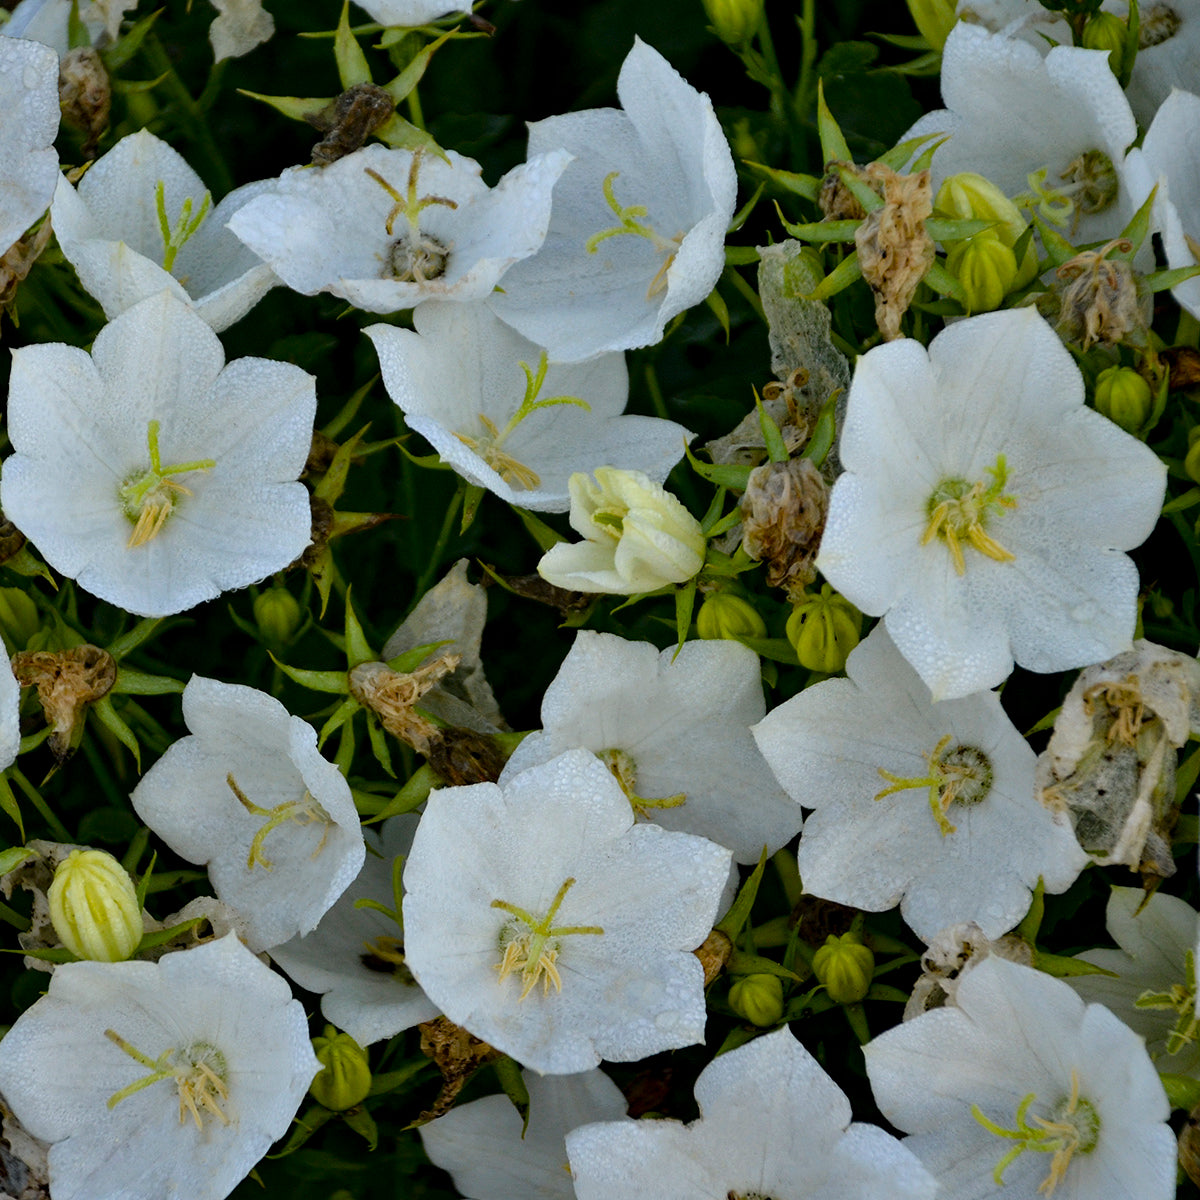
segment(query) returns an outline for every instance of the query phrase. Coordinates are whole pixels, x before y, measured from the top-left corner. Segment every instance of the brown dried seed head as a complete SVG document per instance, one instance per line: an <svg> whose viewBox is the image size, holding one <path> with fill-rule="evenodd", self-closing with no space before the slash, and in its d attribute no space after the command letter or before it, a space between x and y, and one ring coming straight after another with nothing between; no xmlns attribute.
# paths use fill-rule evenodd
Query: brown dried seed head
<svg viewBox="0 0 1200 1200"><path fill-rule="evenodd" d="M12 669L21 686L35 686L48 723L54 728L48 743L57 760L62 763L77 744L86 705L105 696L115 683L117 669L116 662L108 652L98 647L86 644L61 651L22 651L12 656Z"/></svg>
<svg viewBox="0 0 1200 1200"><path fill-rule="evenodd" d="M810 459L794 458L786 462L764 464L752 470L741 504L743 527L743 548L752 559L767 562L767 585L789 589L789 594L800 591L816 577L814 562L823 532L828 504L828 486Z"/></svg>
<svg viewBox="0 0 1200 1200"><path fill-rule="evenodd" d="M1121 344L1140 346L1146 344L1148 327L1152 314L1152 299L1127 261L1106 257L1114 249L1129 250L1129 241L1116 240L1098 250L1082 252L1058 267L1055 290L1059 292L1060 304L1056 330L1067 340L1077 343L1085 350L1094 344L1109 346Z"/></svg>
<svg viewBox="0 0 1200 1200"><path fill-rule="evenodd" d="M859 177L863 177L863 171L851 163L831 162L823 179L817 201L824 217L829 220L861 220L867 215L860 202L843 181L838 169L851 170Z"/></svg>
<svg viewBox="0 0 1200 1200"><path fill-rule="evenodd" d="M720 930L713 929L702 944L693 952L700 961L704 971L704 986L706 987L716 979L732 955L733 945L729 936Z"/></svg>
<svg viewBox="0 0 1200 1200"><path fill-rule="evenodd" d="M395 102L387 90L373 83L364 82L347 89L320 113L308 118L309 123L326 133L325 137L313 147L311 163L317 166L325 166L361 148L368 138L394 114Z"/></svg>
<svg viewBox="0 0 1200 1200"><path fill-rule="evenodd" d="M91 45L71 50L60 59L59 91L62 114L65 123L83 131L85 138L82 150L85 157L90 157L94 152L100 138L108 127L112 92L110 79L98 52Z"/></svg>
<svg viewBox="0 0 1200 1200"><path fill-rule="evenodd" d="M501 1057L500 1052L442 1015L418 1026L421 1033L421 1051L435 1062L443 1076L443 1085L433 1105L418 1118L418 1123L425 1123L447 1112L470 1077L482 1066Z"/></svg>
<svg viewBox="0 0 1200 1200"><path fill-rule="evenodd" d="M458 654L443 654L409 674L395 671L382 662L367 662L354 667L349 674L350 693L359 703L375 712L384 728L390 733L427 757L433 745L442 741L442 731L426 718L415 711L415 706L423 695L441 679L452 672L462 660Z"/></svg>

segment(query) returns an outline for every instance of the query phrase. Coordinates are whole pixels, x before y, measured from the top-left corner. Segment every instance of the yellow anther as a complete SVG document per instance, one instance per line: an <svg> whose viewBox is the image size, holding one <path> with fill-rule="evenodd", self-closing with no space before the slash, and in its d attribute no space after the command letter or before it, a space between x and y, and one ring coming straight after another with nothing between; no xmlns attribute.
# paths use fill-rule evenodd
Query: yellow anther
<svg viewBox="0 0 1200 1200"><path fill-rule="evenodd" d="M269 871L273 865L263 851L263 845L267 836L276 828L290 820L304 825L320 821L324 826L320 841L310 858L315 859L324 848L330 828L334 822L322 805L306 790L300 799L283 803L269 809L261 807L249 800L230 772L226 780L228 786L248 813L268 818L254 836L247 859L247 870L259 865Z"/></svg>
<svg viewBox="0 0 1200 1200"><path fill-rule="evenodd" d="M985 531L985 523L1000 510L1011 510L1017 506L1017 501L1003 492L1008 477L1005 457L1000 455L994 468L987 468L993 480L986 485L981 480L973 483L957 478L944 479L936 486L927 503L929 523L919 542L923 546L939 537L947 544L956 573L961 576L965 573L964 543L994 561L1003 562L1015 561L1015 556Z"/></svg>

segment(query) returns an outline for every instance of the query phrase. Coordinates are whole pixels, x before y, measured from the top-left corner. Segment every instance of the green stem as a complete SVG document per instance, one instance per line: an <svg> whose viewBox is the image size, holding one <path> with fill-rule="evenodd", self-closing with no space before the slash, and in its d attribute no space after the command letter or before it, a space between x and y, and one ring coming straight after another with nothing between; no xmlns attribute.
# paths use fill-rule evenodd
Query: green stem
<svg viewBox="0 0 1200 1200"><path fill-rule="evenodd" d="M30 919L24 916L4 903L0 902L0 918L13 926L19 931L23 932L28 930L31 925Z"/></svg>
<svg viewBox="0 0 1200 1200"><path fill-rule="evenodd" d="M799 23L802 42L802 52L801 67L795 95L796 107L801 115L809 112L814 108L816 88L813 83L813 71L817 56L817 43L815 35L815 0L803 0L803 9Z"/></svg>
<svg viewBox="0 0 1200 1200"><path fill-rule="evenodd" d="M414 87L406 98L410 122L419 129L425 130L423 112L418 93L418 88Z"/></svg>
<svg viewBox="0 0 1200 1200"><path fill-rule="evenodd" d="M645 370L645 380L656 415L663 419L669 419L664 396L657 378L655 367L652 363L647 363Z"/></svg>
<svg viewBox="0 0 1200 1200"><path fill-rule="evenodd" d="M39 793L19 769L14 766L10 768L10 776L34 806L50 828L55 837L62 842L71 843L73 839L66 827L51 810Z"/></svg>
<svg viewBox="0 0 1200 1200"><path fill-rule="evenodd" d="M467 486L466 480L461 480L447 508L443 522L436 541L426 557L426 564L418 579L414 593L414 606L430 587L442 561L447 546L454 531L455 521L464 498Z"/></svg>

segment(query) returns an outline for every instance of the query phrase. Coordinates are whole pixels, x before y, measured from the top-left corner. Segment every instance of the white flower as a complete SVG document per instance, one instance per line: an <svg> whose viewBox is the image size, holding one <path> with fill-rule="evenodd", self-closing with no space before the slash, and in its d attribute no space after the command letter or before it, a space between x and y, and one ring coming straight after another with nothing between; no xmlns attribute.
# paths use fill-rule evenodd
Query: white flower
<svg viewBox="0 0 1200 1200"><path fill-rule="evenodd" d="M651 417L622 414L627 400L628 376L623 355L614 352L580 364L548 364L544 352L499 320L483 303L456 305L432 303L419 307L412 316L417 333L377 324L364 330L376 345L386 390L405 415L406 424L432 444L444 461L470 482L488 489L509 503L537 511L567 511L569 504L569 475L607 465L642 471L655 483L661 483L681 456L691 432L673 422Z"/></svg>
<svg viewBox="0 0 1200 1200"><path fill-rule="evenodd" d="M21 695L21 687L14 675L8 662L8 656L6 651L3 655L5 662L0 665L0 771L6 770L17 758L21 741L19 708Z"/></svg>
<svg viewBox="0 0 1200 1200"><path fill-rule="evenodd" d="M729 852L701 838L634 823L630 805L608 770L588 751L575 750L509 779L503 787L488 783L432 792L404 872L406 963L428 995L450 1019L528 1067L543 1073L566 1074L592 1068L603 1058L624 1062L704 1040L703 970L693 951L708 935L729 870Z"/></svg>
<svg viewBox="0 0 1200 1200"><path fill-rule="evenodd" d="M48 208L59 176L58 157L53 145L59 126L58 63L56 55L38 42L11 38L0 40L0 109L5 115L0 127L0 254L4 253Z"/></svg>
<svg viewBox="0 0 1200 1200"><path fill-rule="evenodd" d="M320 756L314 727L289 713L278 701L256 689L193 676L183 692L183 715L191 735L175 742L139 783L130 797L135 811L179 856L207 866L217 897L240 912L246 920L248 944L257 952L311 931L364 865L364 841L349 786L336 766Z"/></svg>
<svg viewBox="0 0 1200 1200"><path fill-rule="evenodd" d="M877 1127L854 1123L848 1098L786 1027L719 1056L698 1077L694 1092L701 1116L687 1126L667 1119L585 1125L567 1136L567 1146L578 1200L766 1200L767 1196L815 1200L871 1200L883 1194L895 1200L933 1200L936 1183L900 1142Z"/></svg>
<svg viewBox="0 0 1200 1200"><path fill-rule="evenodd" d="M879 1108L895 1126L912 1134L905 1143L937 1178L939 1200L1042 1200L1050 1191L1066 1200L1170 1200L1175 1194L1175 1137L1166 1123L1170 1106L1140 1038L1100 1005L1086 1005L1064 982L992 955L968 973L958 986L955 1006L937 1009L882 1034L865 1047L868 1074Z"/></svg>
<svg viewBox="0 0 1200 1200"><path fill-rule="evenodd" d="M89 592L139 615L158 616L178 612L285 568L310 542L311 518L307 489L296 481L310 449L316 402L314 378L290 364L246 357L226 365L220 342L210 328L178 299L164 291L122 314L98 333L91 352L60 344L41 344L14 350L7 427L16 453L5 460L0 498L5 514L33 541L49 563Z"/></svg>
<svg viewBox="0 0 1200 1200"><path fill-rule="evenodd" d="M637 39L622 67L617 86L623 110L595 109L550 118L530 125L530 155L565 147L575 157L556 189L549 230L543 250L508 273L502 293L489 300L498 315L532 341L546 347L552 359L579 360L599 353L653 344L662 338L667 321L709 296L724 267L724 239L736 202L736 175L730 151L708 97L689 86L657 51Z"/></svg>
<svg viewBox="0 0 1200 1200"><path fill-rule="evenodd" d="M1200 72L1196 68L1200 55L1200 0L1149 0L1139 6L1139 47L1127 91L1129 102L1135 115L1143 126L1149 125L1174 88L1200 92ZM1127 20L1128 0L1107 0L1103 7Z"/></svg>
<svg viewBox="0 0 1200 1200"><path fill-rule="evenodd" d="M262 0L211 0L219 13L210 26L209 37L214 53L215 61L219 62L226 58L244 55L273 36L275 29L274 18L262 8Z"/></svg>
<svg viewBox="0 0 1200 1200"><path fill-rule="evenodd" d="M772 853L795 836L803 822L800 807L780 789L750 734L749 726L763 717L765 710L758 656L734 641L688 641L676 655L674 646L660 652L650 643L628 641L607 633L581 631L542 701L543 730L527 736L509 758L500 781L576 746L594 751L615 775L638 815L667 828L697 834L731 848L737 862L757 862L765 843Z"/></svg>
<svg viewBox="0 0 1200 1200"><path fill-rule="evenodd" d="M587 540L580 543L558 543L538 563L538 574L557 587L585 592L629 595L649 592L690 579L702 568L707 544L699 523L676 497L639 472L599 466L594 472L595 484L580 472L567 480L571 498L570 525Z"/></svg>
<svg viewBox="0 0 1200 1200"><path fill-rule="evenodd" d="M774 710L752 730L768 763L794 800L816 810L806 820L797 860L807 892L869 911L883 911L900 902L903 919L926 941L950 924L974 920L991 939L1014 927L1028 909L1031 890L1041 876L1049 893L1064 892L1087 862L1065 817L1057 817L1034 799L1034 752L1005 715L996 694L987 692L933 704L928 689L896 650L884 627L878 626L847 660L848 679L828 680L807 689Z"/></svg>
<svg viewBox="0 0 1200 1200"><path fill-rule="evenodd" d="M405 965L401 926L376 906L394 910L393 859L408 854L417 823L415 814L400 814L387 820L378 830L364 830L369 850L359 873L311 932L270 949L271 957L301 988L322 995L322 1015L365 1047L437 1016L440 1010L424 995Z"/></svg>
<svg viewBox="0 0 1200 1200"><path fill-rule="evenodd" d="M272 271L225 229L225 223L238 208L269 185L260 181L232 192L213 209L203 182L176 151L145 129L123 138L91 167L75 189L65 178L59 180L52 210L55 234L86 289L99 301L110 319L164 288L189 305L216 331L221 331L248 312L277 280Z"/></svg>
<svg viewBox="0 0 1200 1200"><path fill-rule="evenodd" d="M944 329L926 350L910 338L874 348L858 360L839 448L845 471L833 488L817 565L835 588L870 616L884 615L891 638L939 700L967 695L1002 683L1016 662L1032 671L1053 672L1103 660L1130 646L1136 617L1137 570L1123 551L1141 543L1156 523L1165 487L1165 468L1154 452L1085 405L1080 370L1049 326L1029 308L971 317Z"/></svg>
<svg viewBox="0 0 1200 1200"><path fill-rule="evenodd" d="M30 39L51 47L58 56L65 55L69 49L69 25L72 0L21 0L13 10L8 22L0 27L0 35ZM79 4L79 16L93 44L108 44L117 39L125 13L136 6L136 0L83 0Z"/></svg>
<svg viewBox="0 0 1200 1200"><path fill-rule="evenodd" d="M620 1090L602 1071L597 1069L564 1076L542 1076L530 1071L522 1072L530 1103L528 1129L507 1095L493 1095L455 1108L437 1120L419 1127L424 1149L433 1163L452 1174L457 1190L470 1200L576 1200L563 1139L570 1131L591 1121L618 1120L625 1116L626 1102Z"/></svg>
<svg viewBox="0 0 1200 1200"><path fill-rule="evenodd" d="M982 27L961 22L950 32L943 53L941 88L947 108L924 115L900 140L935 133L951 135L932 155L933 191L951 174L967 171L983 175L1010 196L1033 192L1050 195L1052 208L1068 199L1073 207L1065 232L1075 243L1115 238L1136 211L1125 174L1126 151L1137 135L1136 122L1119 84L1109 66L1107 52L1066 46L1052 48L1044 59L1029 43L991 33Z"/></svg>
<svg viewBox="0 0 1200 1200"><path fill-rule="evenodd" d="M1117 974L1117 978L1096 974L1072 976L1066 980L1085 1001L1103 1004L1147 1041L1147 1049L1161 1072L1200 1077L1200 1043L1197 1039L1196 1002L1196 958L1198 919L1196 911L1181 899L1159 891L1149 895L1141 888L1114 887L1109 896L1106 918L1107 930L1121 949L1093 949L1074 956Z"/></svg>
<svg viewBox="0 0 1200 1200"><path fill-rule="evenodd" d="M382 25L411 27L424 24L444 16L472 11L470 0L355 0L355 2Z"/></svg>
<svg viewBox="0 0 1200 1200"><path fill-rule="evenodd" d="M514 263L534 253L542 244L550 217L551 191L571 156L557 149L514 168L491 190L481 181L479 164L450 150L440 157L372 144L322 168L290 167L272 186L233 214L228 228L272 267L287 285L306 296L328 291L367 311L385 313L413 307L427 299L472 300L487 296Z"/></svg>
<svg viewBox="0 0 1200 1200"><path fill-rule="evenodd" d="M47 993L22 1015L0 1043L0 1087L17 1118L32 1135L53 1144L48 1155L53 1200L222 1200L286 1130L319 1065L311 1048L304 1011L281 978L267 969L231 934L218 941L164 956L159 962L67 963L55 970Z"/></svg>

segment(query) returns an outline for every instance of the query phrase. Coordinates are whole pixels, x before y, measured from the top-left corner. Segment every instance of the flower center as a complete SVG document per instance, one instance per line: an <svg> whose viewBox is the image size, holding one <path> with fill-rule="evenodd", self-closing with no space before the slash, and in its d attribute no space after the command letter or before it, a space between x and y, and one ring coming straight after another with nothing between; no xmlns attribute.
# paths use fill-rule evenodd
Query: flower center
<svg viewBox="0 0 1200 1200"><path fill-rule="evenodd" d="M1090 1154L1098 1144L1101 1122L1093 1103L1079 1096L1078 1071L1071 1069L1071 1094L1059 1102L1048 1117L1033 1115L1030 1124L1026 1114L1036 1099L1036 1092L1025 1095L1016 1108L1014 1129L1006 1129L988 1119L976 1104L972 1106L972 1115L985 1129L999 1137L1012 1140L1017 1144L998 1161L992 1177L997 1186L1003 1186L1003 1171L1025 1151L1052 1153L1049 1173L1038 1189L1042 1194L1051 1195L1064 1177L1074 1154Z"/></svg>
<svg viewBox="0 0 1200 1200"><path fill-rule="evenodd" d="M164 246L163 266L166 271L171 272L178 252L197 231L211 208L211 194L206 190L197 213L193 218L193 200L189 197L182 202L180 213L173 226L168 218L165 203L165 181L159 180L156 185L155 194L156 213ZM187 278L182 276L178 281L186 286Z"/></svg>
<svg viewBox="0 0 1200 1200"><path fill-rule="evenodd" d="M1173 38L1180 27L1181 20L1175 8L1167 4L1153 4L1141 9L1138 41L1140 51Z"/></svg>
<svg viewBox="0 0 1200 1200"><path fill-rule="evenodd" d="M384 223L387 236L392 237L397 217L403 216L407 229L399 234L391 244L381 277L422 284L444 275L451 248L437 238L420 230L420 214L429 206L442 206L453 210L458 208L457 202L445 197L430 195L417 197L418 177L423 150L419 148L413 153L405 190L403 195L371 167L364 172L377 182L395 202Z"/></svg>
<svg viewBox="0 0 1200 1200"><path fill-rule="evenodd" d="M1165 1051L1167 1055L1175 1055L1195 1041L1200 1024L1196 1007L1197 993L1195 958L1193 951L1187 950L1185 961L1185 979L1164 992L1155 992L1148 990L1140 994L1134 1002L1136 1008L1145 1010L1174 1011L1178 1018L1167 1037Z"/></svg>
<svg viewBox="0 0 1200 1200"><path fill-rule="evenodd" d="M292 819L302 825L318 822L324 826L319 844L311 856L314 860L324 848L330 827L335 824L322 805L306 790L300 799L283 803L268 809L254 804L238 786L232 774L228 774L226 782L237 799L250 814L267 818L253 838L247 858L247 869L252 870L257 864L269 871L273 865L263 852L263 842L275 828Z"/></svg>
<svg viewBox="0 0 1200 1200"><path fill-rule="evenodd" d="M635 760L625 751L615 748L610 748L599 752L596 755L609 769L629 801L636 815L640 817L648 817L650 809L672 808L682 806L687 798L684 792L660 798L645 798L636 793L637 768Z"/></svg>
<svg viewBox="0 0 1200 1200"><path fill-rule="evenodd" d="M986 532L985 526L996 513L1017 507L1016 499L1003 493L1008 474L1004 455L998 455L995 466L986 470L993 480L986 484L982 481L972 483L957 477L944 479L935 487L926 504L929 523L919 543L924 546L936 538L943 540L949 549L957 575L965 574L964 543L997 562L1014 561L1015 557Z"/></svg>
<svg viewBox="0 0 1200 1200"><path fill-rule="evenodd" d="M645 299L649 300L666 290L668 273L684 237L682 230L668 239L643 220L649 212L646 205L621 205L615 196L614 183L620 172L614 171L605 176L602 187L605 200L617 219L617 224L592 235L586 241L587 253L596 253L600 244L609 238L625 235L639 236L649 240L663 257L663 261L648 288Z"/></svg>
<svg viewBox="0 0 1200 1200"><path fill-rule="evenodd" d="M504 443L521 422L535 411L564 404L576 405L590 412L590 405L578 397L563 395L537 399L549 368L546 351L542 351L536 373L524 361L518 362L525 376L525 390L520 406L502 429L481 412L478 419L486 432L482 435L472 435L456 432L455 436L476 453L508 483L526 489L536 488L542 482L538 474L502 449Z"/></svg>
<svg viewBox="0 0 1200 1200"><path fill-rule="evenodd" d="M411 985L416 981L407 967L403 951L403 941L401 937L390 935L381 935L364 942L364 951L359 957L363 966L372 971L381 974L390 974L406 985Z"/></svg>
<svg viewBox="0 0 1200 1200"><path fill-rule="evenodd" d="M192 495L191 490L175 481L171 475L215 468L215 460L208 459L162 466L158 440L160 421L152 420L148 425L149 468L132 474L118 487L118 496L124 513L134 527L126 548L134 548L152 540L159 535L182 495Z"/></svg>
<svg viewBox="0 0 1200 1200"><path fill-rule="evenodd" d="M1047 167L1031 173L1027 179L1031 191L1014 198L1015 203L1039 210L1043 218L1055 225L1065 227L1068 221L1072 221L1072 232L1076 230L1080 215L1092 215L1106 210L1116 201L1119 189L1119 178L1111 158L1100 149L1090 149L1083 152L1068 163L1058 175L1059 182L1056 186L1046 183L1052 169Z"/></svg>
<svg viewBox="0 0 1200 1200"><path fill-rule="evenodd" d="M1102 724L1106 720L1110 722L1105 738L1106 745L1117 742L1130 747L1135 747L1144 724L1154 716L1147 718L1144 701L1136 674L1130 674L1124 681L1100 683L1086 690L1083 696L1084 714L1094 719L1099 711Z"/></svg>
<svg viewBox="0 0 1200 1200"><path fill-rule="evenodd" d="M956 832L957 827L950 822L947 814L951 805L956 803L965 807L981 803L989 795L993 781L992 765L986 754L976 747L953 744L951 735L946 734L926 757L930 772L924 777L901 777L881 767L877 772L892 785L875 794L874 800L911 789L928 787L930 808L942 836Z"/></svg>
<svg viewBox="0 0 1200 1200"><path fill-rule="evenodd" d="M565 880L544 916L537 917L525 910L503 900L493 900L490 906L509 913L513 917L500 929L498 943L503 956L496 966L502 981L515 972L520 972L522 983L521 1000L525 999L541 979L543 987L543 995L547 995L552 983L557 993L562 991L561 975L556 965L562 937L581 934L601 935L604 931L600 926L553 926L553 919L568 891L576 882L573 877Z"/></svg>
<svg viewBox="0 0 1200 1200"><path fill-rule="evenodd" d="M163 1080L173 1079L178 1091L180 1124L190 1114L199 1129L203 1129L205 1117L214 1117L224 1125L229 1125L229 1118L221 1106L228 1101L228 1068L225 1057L218 1048L207 1042L198 1041L181 1048L168 1048L155 1060L134 1047L112 1029L106 1029L104 1035L137 1062L148 1069L148 1074L114 1093L106 1103L110 1110L127 1097Z"/></svg>

